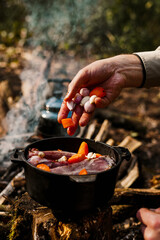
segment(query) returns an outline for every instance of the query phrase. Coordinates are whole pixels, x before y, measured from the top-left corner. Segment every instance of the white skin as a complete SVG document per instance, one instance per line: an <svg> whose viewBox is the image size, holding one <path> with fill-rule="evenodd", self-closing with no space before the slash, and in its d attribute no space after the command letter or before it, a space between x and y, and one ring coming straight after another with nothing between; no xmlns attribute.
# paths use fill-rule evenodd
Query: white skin
<svg viewBox="0 0 160 240"><path fill-rule="evenodd" d="M82 87L86 87L92 89L97 86L100 86L104 88L106 92L106 97L102 98L97 97L95 100L96 107L101 108L105 108L113 101L118 97L123 88L132 87L137 87L141 85L142 80L143 76L141 63L139 59L136 55L131 54L129 55L120 55L113 57L97 61L94 62L79 71L73 79L69 85L68 89L68 93L63 102L60 110L58 116L58 121L60 124L62 119L67 117L69 111L66 105L66 101L71 100L75 95ZM78 106L75 110L72 115L72 119L75 125L75 128L68 128L67 131L69 135L73 135L75 132L78 125L82 126L86 126L92 117L92 113L87 113L82 109Z"/></svg>
<svg viewBox="0 0 160 240"><path fill-rule="evenodd" d="M107 107L110 103L116 99L124 88L133 87L138 87L141 85L143 78L143 74L141 62L137 56L132 54L120 55L113 57L97 61L94 62L79 71L73 79L69 85L68 89L68 93L63 102L60 110L58 116L58 121L60 124L62 119L67 117L69 111L66 104L66 101L71 100L75 95L82 87L86 87L92 89L97 86L100 86L104 88L106 92L106 97L102 98L97 97L95 101L96 107L101 108ZM153 210L155 211L144 208L140 208L137 213L137 217L142 224L141 229L145 240L160 240L160 208ZM92 117L92 113L86 113L83 108L77 106L72 115L72 120L76 127L68 127L67 131L69 135L73 135L75 132L78 125L82 126L86 126Z"/></svg>
<svg viewBox="0 0 160 240"><path fill-rule="evenodd" d="M145 208L142 208L138 210L137 215L138 220L142 223L141 225L141 229L143 236L145 240L159 240L160 238L160 208L150 210Z"/></svg>

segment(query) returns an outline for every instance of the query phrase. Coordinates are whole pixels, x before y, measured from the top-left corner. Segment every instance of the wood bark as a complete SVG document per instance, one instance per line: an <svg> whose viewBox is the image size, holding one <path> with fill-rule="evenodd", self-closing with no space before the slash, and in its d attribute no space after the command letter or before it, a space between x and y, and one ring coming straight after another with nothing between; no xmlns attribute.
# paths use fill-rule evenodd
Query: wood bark
<svg viewBox="0 0 160 240"><path fill-rule="evenodd" d="M116 187L121 188L128 188L138 179L139 175L139 168L137 160L137 159L132 153L131 159L129 162L123 161L120 167L119 172L119 181L117 181L116 186ZM124 147L128 149L131 153L143 144L139 141L135 139L130 136L127 136L119 145L120 147Z"/></svg>
<svg viewBox="0 0 160 240"><path fill-rule="evenodd" d="M15 189L15 187L13 183L15 180L22 177L24 173L24 169L16 175L8 184L3 190L0 194L0 204L3 204L6 199L6 197L8 197Z"/></svg>
<svg viewBox="0 0 160 240"><path fill-rule="evenodd" d="M105 119L102 124L99 131L94 140L97 141L99 141L104 142L106 139L107 138L110 126L110 124L108 120L106 119Z"/></svg>
<svg viewBox="0 0 160 240"><path fill-rule="evenodd" d="M85 138L90 139L92 138L92 136L94 133L98 124L98 123L97 119L94 119L89 125L87 131L85 135Z"/></svg>
<svg viewBox="0 0 160 240"><path fill-rule="evenodd" d="M124 189L116 188L115 191L114 195L111 201L110 202L111 205L126 205L130 204L130 205L143 207L154 208L160 207L160 190L154 189L136 189L132 188Z"/></svg>
<svg viewBox="0 0 160 240"><path fill-rule="evenodd" d="M21 240L19 239L28 240L46 239L57 240L87 240L92 239L97 240L101 239L108 240L112 240L112 212L111 207L107 207L103 209L96 209L94 212L82 215L78 215L74 218L63 216L59 216L54 214L51 209L49 209L46 207L42 206L30 198L26 192L22 197L22 198L16 201L14 208L14 214L11 228L11 232L9 236L9 240Z"/></svg>

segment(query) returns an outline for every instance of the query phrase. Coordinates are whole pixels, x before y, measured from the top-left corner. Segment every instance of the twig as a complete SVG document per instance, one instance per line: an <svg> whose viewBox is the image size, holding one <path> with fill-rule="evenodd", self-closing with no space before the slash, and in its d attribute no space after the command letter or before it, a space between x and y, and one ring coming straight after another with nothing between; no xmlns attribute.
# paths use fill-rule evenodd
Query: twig
<svg viewBox="0 0 160 240"><path fill-rule="evenodd" d="M136 149L142 145L142 142L139 141L135 139L130 136L127 136L119 145L119 146L128 148L130 152L132 152Z"/></svg>
<svg viewBox="0 0 160 240"><path fill-rule="evenodd" d="M26 182L26 181L25 177L16 177L18 178L14 178L12 181L12 186L16 188L18 188L24 186L25 186Z"/></svg>
<svg viewBox="0 0 160 240"><path fill-rule="evenodd" d="M117 188L116 187L114 195L111 201L111 204L114 205L127 205L128 203L131 205L139 206L154 207L158 207L160 202L160 190L152 189L139 189L129 188L125 189Z"/></svg>
<svg viewBox="0 0 160 240"><path fill-rule="evenodd" d="M10 212L11 210L11 205L0 205L0 211L5 212Z"/></svg>
<svg viewBox="0 0 160 240"><path fill-rule="evenodd" d="M85 136L85 138L90 139L91 139L93 134L94 134L97 124L97 120L95 118L93 121L89 126L87 132Z"/></svg>
<svg viewBox="0 0 160 240"><path fill-rule="evenodd" d="M0 194L0 205L3 204L6 198L5 199L4 195L8 197L15 189L14 185L13 184L13 179L19 178L20 177L24 174L24 170L23 170L17 174L8 184Z"/></svg>
<svg viewBox="0 0 160 240"><path fill-rule="evenodd" d="M114 140L111 138L107 140L106 143L107 144L111 146L115 145L114 144Z"/></svg>
<svg viewBox="0 0 160 240"><path fill-rule="evenodd" d="M132 162L132 163L129 168L128 167L127 173L124 178L118 181L116 185L116 187L125 188L129 188L135 181L139 176L139 170L138 166L137 159L135 159L131 158ZM128 136L118 145L122 147L128 148L131 153L140 146L143 144L139 141L129 136Z"/></svg>
<svg viewBox="0 0 160 240"><path fill-rule="evenodd" d="M99 141L104 142L104 141L107 137L110 125L109 121L106 119L105 119L102 124L100 129L94 140L97 141Z"/></svg>

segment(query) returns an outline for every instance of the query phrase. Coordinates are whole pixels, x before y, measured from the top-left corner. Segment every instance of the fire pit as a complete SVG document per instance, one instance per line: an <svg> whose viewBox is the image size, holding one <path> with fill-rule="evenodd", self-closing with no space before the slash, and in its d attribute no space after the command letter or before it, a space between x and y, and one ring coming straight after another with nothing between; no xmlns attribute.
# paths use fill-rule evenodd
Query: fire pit
<svg viewBox="0 0 160 240"><path fill-rule="evenodd" d="M159 124L156 125L158 113L159 102L155 100L155 96L158 96L158 90L154 90L150 95L146 90L140 93L136 89L137 97L132 104L131 99L135 97L135 93L127 90L113 105L104 111L98 110L89 125L85 128L80 129L78 136L87 139L91 139L109 144L110 146L114 144L129 148L130 152L136 151L129 162L123 160L118 176L118 181L116 185L115 193L112 199L109 203L112 208L112 217L110 208L107 204L106 209L98 208L99 218L88 217L88 222L84 218L82 229L73 221L73 229L79 229L78 233L84 234L86 230L85 225L90 226L88 229L84 239L89 239L90 236L96 236L96 231L102 240L102 236L107 239L106 230L105 226L113 221L113 231L114 239L118 240L127 239L143 239L139 229L140 223L137 222L135 215L137 209L143 206L151 208L158 207L160 194L159 190L152 189L159 186L158 176L151 183L149 180L155 172L158 174L158 170L152 172L144 178L144 172L141 172L141 166L139 162L146 167L146 162L150 162L151 170L153 166L153 160L158 159L159 139L158 134ZM56 230L56 237L61 235L67 237L69 220L54 221L56 217L50 210L44 206L39 204L31 199L26 193L26 189L24 173L21 167L16 164L12 164L9 168L7 164L0 167L0 186L1 190L0 199L2 206L0 216L2 223L5 223L0 234L2 238L6 239L11 229L10 225L5 226L12 218L16 219L12 225L12 229L18 229L22 240L24 231L32 236L32 232L44 238L54 232L54 225L59 226ZM11 141L12 137L18 140L16 145L12 144L12 148L22 147L24 148L31 142L38 140L42 140L45 136L37 133L33 127L31 132L26 123L24 128L27 133L16 133L6 137L6 143L15 142ZM32 108L35 98L29 95L30 102L28 103L20 109L19 114L23 113L30 107L32 113L36 113L37 108ZM3 143L1 158L5 162L9 162L8 151ZM12 122L16 123L16 130L21 125L21 121L15 121L18 115L14 114L16 118L12 118ZM32 214L26 206L30 206L31 201L33 203ZM33 115L27 123L31 123L32 119L36 119L37 123L37 116ZM154 99L154 111L152 111L151 99ZM150 110L148 117L143 118L146 113L146 109ZM29 75L27 71L25 76L33 76L33 70ZM37 76L38 82L37 86L42 83ZM32 218L35 224L32 230ZM136 149L143 143L143 148ZM14 209L14 216L11 210L12 206ZM33 91L27 90L27 95ZM51 227L46 231L47 225ZM98 226L102 228L98 232ZM138 114L140 118L134 117ZM146 123L148 123L147 129L146 133ZM159 169L157 165L154 169ZM39 216L44 216L44 218L39 218ZM89 225L89 221L94 224ZM102 226L102 222L107 224ZM5 156L2 154L5 150ZM142 105L138 104L142 101ZM154 162L158 164L158 160ZM17 203L17 198L20 198ZM16 239L15 236L11 239ZM28 116L26 113L24 117Z"/></svg>

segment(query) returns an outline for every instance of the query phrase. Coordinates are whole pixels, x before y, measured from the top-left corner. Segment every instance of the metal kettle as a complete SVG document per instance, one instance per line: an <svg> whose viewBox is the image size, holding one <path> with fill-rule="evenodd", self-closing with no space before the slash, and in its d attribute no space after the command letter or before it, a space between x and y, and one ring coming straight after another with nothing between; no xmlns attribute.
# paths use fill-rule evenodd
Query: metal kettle
<svg viewBox="0 0 160 240"><path fill-rule="evenodd" d="M53 90L52 95L54 95L45 101L44 108L41 110L40 115L39 122L37 130L37 133L43 136L44 137L64 136L68 136L66 129L63 128L61 124L58 123L57 119L60 108L63 101L63 97L65 94L67 90L67 83L71 82L70 81L70 79L50 79L49 78L48 83L52 82L54 86L53 85ZM74 135L75 137L79 132L79 128ZM70 111L68 117L71 117L71 113Z"/></svg>

